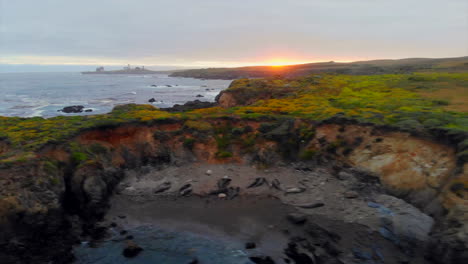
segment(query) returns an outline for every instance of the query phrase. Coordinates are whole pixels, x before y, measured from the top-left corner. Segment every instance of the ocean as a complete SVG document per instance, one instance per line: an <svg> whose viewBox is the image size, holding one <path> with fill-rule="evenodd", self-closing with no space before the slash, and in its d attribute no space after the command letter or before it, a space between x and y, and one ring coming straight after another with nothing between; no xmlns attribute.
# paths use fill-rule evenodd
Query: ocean
<svg viewBox="0 0 468 264"><path fill-rule="evenodd" d="M12 116L27 117L40 116L46 118L61 115L75 115L100 114L110 112L115 105L132 103L143 104L152 104L147 101L152 98L156 100L152 105L159 107L170 107L176 104L180 104L197 99L201 101L213 101L218 93L229 86L231 81L225 80L204 80L189 78L174 78L164 74L140 75L99 75L95 74L85 75L78 73L0 73L0 116ZM73 114L67 114L57 111L64 107L73 105L82 105L87 109L92 109L92 112Z"/></svg>

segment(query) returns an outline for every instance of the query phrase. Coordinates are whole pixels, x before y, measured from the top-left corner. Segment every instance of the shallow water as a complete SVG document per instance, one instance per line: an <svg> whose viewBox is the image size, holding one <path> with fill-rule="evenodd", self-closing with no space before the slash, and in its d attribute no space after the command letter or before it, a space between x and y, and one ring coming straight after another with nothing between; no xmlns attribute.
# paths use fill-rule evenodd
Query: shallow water
<svg viewBox="0 0 468 264"><path fill-rule="evenodd" d="M253 263L248 258L247 253L243 248L243 244L239 241L226 237L219 236L215 237L184 231L178 232L161 229L155 226L141 226L127 231L134 236L133 241L144 249L137 257L130 259L126 258L121 254L126 242L121 239L127 235L119 235L116 231L113 237L96 248L92 248L85 242L79 247L75 248L75 255L78 257L76 263L83 263L88 264L97 263L101 264L132 263L156 263L175 264L188 263L194 259L198 259L200 263L211 263L216 264L223 263L228 264Z"/></svg>
<svg viewBox="0 0 468 264"><path fill-rule="evenodd" d="M154 97L156 101L153 105L159 107L170 107L174 105L197 99L201 101L213 101L220 91L227 88L231 81L223 80L203 80L188 78L173 78L163 74L145 75L84 75L80 73L0 73L0 116L15 116L28 117L35 116L50 117L60 115L77 115L56 112L66 106L75 105L82 105L94 111L90 113L83 113L79 115L90 114L97 114L109 112L115 105L128 103L149 104L148 100ZM199 93L202 97L196 97Z"/></svg>
<svg viewBox="0 0 468 264"><path fill-rule="evenodd" d="M94 264L109 263L149 263L180 264L189 263L195 258L202 264L240 264L253 263L248 258L252 256L270 256L278 262L282 263L283 250L287 243L288 239L281 230L287 226L285 215L292 209L273 199L267 198L240 198L232 200L204 199L193 197L188 197L181 199L166 199L150 201L135 201L124 195L118 195L111 198L111 207L106 217L110 221L116 223L117 227L111 229L112 236L96 247L90 247L86 241L74 249L74 253L77 258L77 263ZM121 254L126 244L124 240L127 235L132 235L134 242L144 249L137 257L128 260ZM256 242L256 249L245 250L245 242ZM127 231L123 236L119 233L123 230Z"/></svg>

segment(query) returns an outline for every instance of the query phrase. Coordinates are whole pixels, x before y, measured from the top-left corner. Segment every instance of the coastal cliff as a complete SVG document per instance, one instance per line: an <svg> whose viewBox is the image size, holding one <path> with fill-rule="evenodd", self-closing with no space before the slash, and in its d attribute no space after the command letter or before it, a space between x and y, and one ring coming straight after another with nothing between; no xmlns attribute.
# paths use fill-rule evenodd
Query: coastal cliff
<svg viewBox="0 0 468 264"><path fill-rule="evenodd" d="M270 168L288 168L314 172L326 182L338 181L349 190L340 190L345 196L362 200L361 208L372 208L383 194L397 197L418 208L428 217L435 221L429 234L413 230L413 240L421 244L425 261L437 263L460 263L467 259L468 188L467 135L463 130L451 130L434 127L428 129L367 122L338 113L321 120L284 114L284 110L274 110L274 114L259 115L251 109L265 107L258 103L284 99L290 101L298 98L298 88L283 84L282 88L253 81L239 80L218 96L218 106L181 113L172 114L144 106L120 106L107 116L77 120L76 127L38 146L31 139L35 134L28 134L27 140L2 135L0 143L0 154L3 158L0 171L0 227L0 258L6 263L70 263L73 258L71 251L73 245L83 236L99 238L107 228L100 223L109 208L109 200L115 192L132 191L119 186L129 173L146 169L159 170L169 167L179 167L189 164L253 166L260 171ZM272 195L287 201L295 191L304 189L301 200L308 198L314 187L282 188ZM398 243L402 256L411 259L415 254L409 253L412 245ZM193 193L202 197L210 195L201 182L199 187L193 183ZM284 185L295 177L286 173L278 180ZM248 188L241 187L236 195L249 195ZM243 115L227 115L224 111L242 111ZM337 256L329 251L327 256L331 259L338 259L341 253ZM55 126L54 120L45 120L48 126ZM264 176L272 185L275 179ZM337 216L333 220L345 221ZM325 210L322 215L331 217ZM355 221L362 221L357 214ZM395 231L390 240L394 241Z"/></svg>

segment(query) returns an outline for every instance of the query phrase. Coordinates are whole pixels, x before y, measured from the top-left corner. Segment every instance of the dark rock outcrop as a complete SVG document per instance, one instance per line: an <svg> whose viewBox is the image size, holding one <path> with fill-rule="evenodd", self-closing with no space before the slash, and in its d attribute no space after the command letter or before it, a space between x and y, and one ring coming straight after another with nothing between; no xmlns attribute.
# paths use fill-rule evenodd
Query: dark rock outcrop
<svg viewBox="0 0 468 264"><path fill-rule="evenodd" d="M72 106L68 106L63 108L63 109L57 111L60 111L66 113L79 113L83 112L84 106L80 105L76 105Z"/></svg>
<svg viewBox="0 0 468 264"><path fill-rule="evenodd" d="M216 106L216 103L212 102L204 102L197 100L193 100L195 101L190 101L186 103L183 105L176 104L172 107L168 108L161 108L161 110L169 112L183 112L193 110L195 109L208 108Z"/></svg>

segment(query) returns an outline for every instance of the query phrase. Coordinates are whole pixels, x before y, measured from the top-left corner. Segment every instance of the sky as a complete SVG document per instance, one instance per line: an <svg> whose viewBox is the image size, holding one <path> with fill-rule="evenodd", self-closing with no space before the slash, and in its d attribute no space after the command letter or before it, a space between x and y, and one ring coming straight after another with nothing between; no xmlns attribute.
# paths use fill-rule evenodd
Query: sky
<svg viewBox="0 0 468 264"><path fill-rule="evenodd" d="M392 59L414 57L455 57L468 55L468 0L251 0L74 0L0 0L0 70L33 68L41 64L44 69L71 68L75 69L98 65L109 66L119 66L128 64L152 66L156 68L179 67L231 67L249 65L276 65L323 61L349 61L375 59Z"/></svg>

